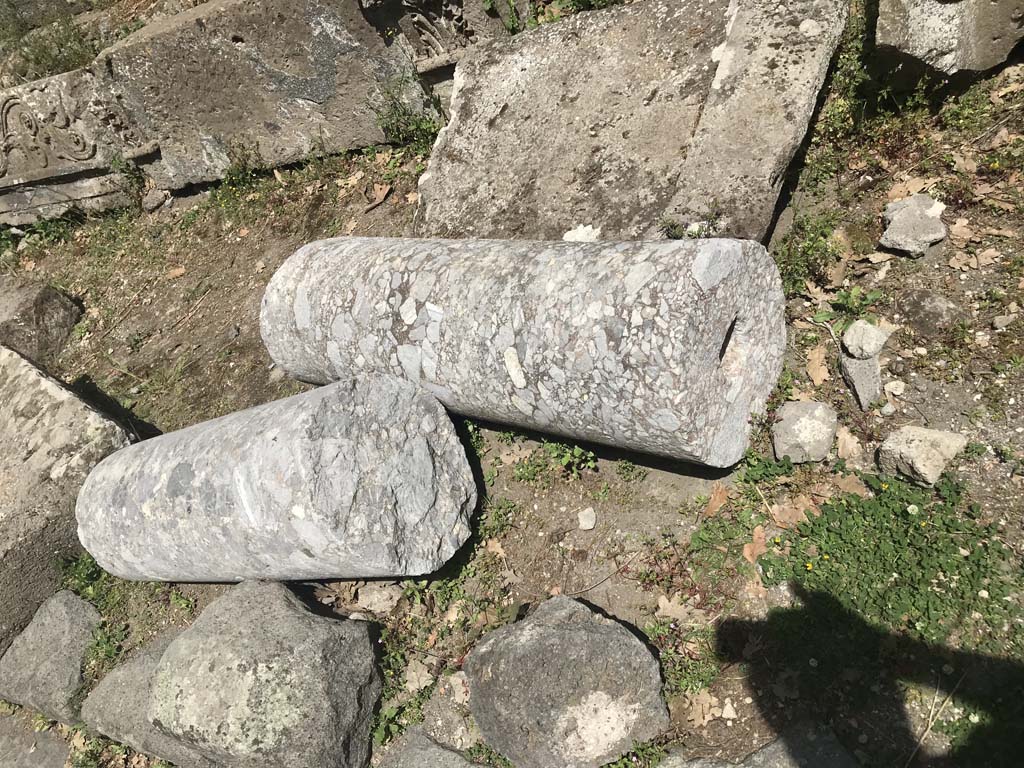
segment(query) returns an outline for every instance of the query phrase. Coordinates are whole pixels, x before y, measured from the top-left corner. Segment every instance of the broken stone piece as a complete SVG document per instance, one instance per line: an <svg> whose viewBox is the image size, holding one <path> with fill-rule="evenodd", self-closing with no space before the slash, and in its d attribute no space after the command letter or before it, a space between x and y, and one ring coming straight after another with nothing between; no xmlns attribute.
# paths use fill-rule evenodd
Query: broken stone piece
<svg viewBox="0 0 1024 768"><path fill-rule="evenodd" d="M905 426L890 434L879 448L878 457L879 467L883 473L891 475L902 475L920 484L931 485L936 484L949 462L967 445L968 439L962 434L913 426Z"/></svg>
<svg viewBox="0 0 1024 768"><path fill-rule="evenodd" d="M953 74L961 70L978 71L987 70L1005 61L1013 48L1024 36L1024 4L1017 0L879 0L876 43L881 51L894 51L913 58L946 74Z"/></svg>
<svg viewBox="0 0 1024 768"><path fill-rule="evenodd" d="M261 336L276 364L300 380L322 383L371 371L387 371L418 383L457 413L594 442L721 467L741 460L749 437L751 415L761 411L780 373L785 343L783 299L777 268L760 244L726 239L601 243L343 238L309 244L292 255L271 279L262 302Z"/></svg>
<svg viewBox="0 0 1024 768"><path fill-rule="evenodd" d="M654 738L669 727L668 711L661 697L661 677L658 663L642 642L622 625L593 612L583 604L564 596L547 599L527 619L489 633L467 656L464 667L470 686L470 707L487 743L520 768L597 768L616 759L640 742Z"/></svg>
<svg viewBox="0 0 1024 768"><path fill-rule="evenodd" d="M906 318L907 323L916 334L924 338L935 338L954 326L958 322L966 320L968 315L961 307L940 294L927 289L913 289L900 296L897 303L900 311Z"/></svg>
<svg viewBox="0 0 1024 768"><path fill-rule="evenodd" d="M804 137L848 12L843 0L791 0L783 5L771 0L682 0L670 3L647 0L577 15L469 51L457 65L449 124L441 132L421 180L417 233L423 236L557 240L586 232L603 240L655 239L665 222L731 236L762 239L770 225L785 172Z"/></svg>
<svg viewBox="0 0 1024 768"><path fill-rule="evenodd" d="M83 684L82 668L86 652L93 642L93 634L101 622L101 617L94 607L69 591L61 591L43 603L26 629L14 639L0 661L0 698L31 708L50 719L73 725L79 721L79 709L77 695Z"/></svg>
<svg viewBox="0 0 1024 768"><path fill-rule="evenodd" d="M157 728L223 768L308 768L312 766L364 766L368 764L373 713L381 692L381 676L375 665L374 644L366 622L340 621L313 615L282 584L247 582L235 587L208 606L190 628L178 635L164 651L152 680L148 719Z"/></svg>
<svg viewBox="0 0 1024 768"><path fill-rule="evenodd" d="M596 527L597 519L596 512L593 507L588 506L578 512L578 526L580 530L588 531L592 530Z"/></svg>
<svg viewBox="0 0 1024 768"><path fill-rule="evenodd" d="M15 635L28 624L39 606L60 587L60 560L82 552L75 533L74 502L87 473L106 455L128 444L128 437L120 427L81 401L78 397L18 354L0 345L0 655Z"/></svg>
<svg viewBox="0 0 1024 768"><path fill-rule="evenodd" d="M127 745L140 752L160 758L183 768L214 768L214 765L189 747L187 743L167 736L149 722L146 715L150 697L152 679L163 653L182 630L174 626L137 651L126 661L105 675L85 700L81 713L82 720L89 728L119 743Z"/></svg>
<svg viewBox="0 0 1024 768"><path fill-rule="evenodd" d="M473 764L468 761L457 752L449 750L439 745L425 735L416 727L405 733L394 745L389 748L383 760L380 764L380 768L473 768Z"/></svg>
<svg viewBox="0 0 1024 768"><path fill-rule="evenodd" d="M882 388L880 364L877 357L861 360L845 354L840 354L840 370L845 380L851 389L860 408L866 411L882 397Z"/></svg>
<svg viewBox="0 0 1024 768"><path fill-rule="evenodd" d="M469 536L469 517L476 504L475 484L463 447L446 412L433 397L400 378L370 375L356 382L344 382L252 408L140 443L108 458L91 473L78 498L79 539L106 570L128 580L235 581L251 578L283 580L381 577L432 573L451 557Z"/></svg>
<svg viewBox="0 0 1024 768"><path fill-rule="evenodd" d="M772 438L775 455L778 460L788 456L793 463L818 462L826 459L832 446L838 426L838 419L836 411L825 403L807 401L786 403L779 409L776 422L772 428Z"/></svg>
<svg viewBox="0 0 1024 768"><path fill-rule="evenodd" d="M370 582L357 590L357 604L359 608L374 614L385 615L390 613L397 606L403 595L403 588L399 584Z"/></svg>
<svg viewBox="0 0 1024 768"><path fill-rule="evenodd" d="M892 331L858 318L852 323L843 335L843 346L848 354L853 357L862 360L876 357L882 350Z"/></svg>
<svg viewBox="0 0 1024 768"><path fill-rule="evenodd" d="M933 199L928 194L918 193L908 198L890 203L886 206L884 217L887 225L879 244L883 247L906 253L912 257L922 257L932 245L945 239L948 231L941 219L941 214L945 209L945 205Z"/></svg>
<svg viewBox="0 0 1024 768"><path fill-rule="evenodd" d="M40 365L49 363L59 355L81 314L79 307L61 292L44 283L29 280L13 275L0 275L0 343Z"/></svg>
<svg viewBox="0 0 1024 768"><path fill-rule="evenodd" d="M468 707L469 697L468 680L465 673L460 671L444 677L439 680L434 692L423 708L423 732L441 746L451 750L463 752L481 742L482 737Z"/></svg>

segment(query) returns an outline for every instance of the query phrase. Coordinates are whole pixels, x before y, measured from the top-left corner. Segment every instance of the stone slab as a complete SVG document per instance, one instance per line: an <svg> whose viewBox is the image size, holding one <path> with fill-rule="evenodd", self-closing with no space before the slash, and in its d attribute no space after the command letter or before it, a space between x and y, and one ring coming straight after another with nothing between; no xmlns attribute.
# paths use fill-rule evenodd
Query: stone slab
<svg viewBox="0 0 1024 768"><path fill-rule="evenodd" d="M660 764L660 768L856 768L859 764L840 743L831 730L823 727L808 725L801 725L792 729L776 741L750 755L739 764L710 758L694 760L689 760L673 750Z"/></svg>
<svg viewBox="0 0 1024 768"><path fill-rule="evenodd" d="M0 716L0 766L7 768L64 768L69 754L69 745L53 730L38 732L33 730L29 724L21 719L13 716Z"/></svg>
<svg viewBox="0 0 1024 768"><path fill-rule="evenodd" d="M426 173L421 178L417 233L424 236L541 239L582 238L614 240L657 236L666 215L682 225L714 218L720 234L761 239L768 230L785 171L803 138L846 19L846 3L841 0L797 0L783 4L771 0L737 3L726 0L644 0L596 12L577 14L535 30L479 46L462 58L456 69L450 121L438 138Z"/></svg>
<svg viewBox="0 0 1024 768"><path fill-rule="evenodd" d="M0 660L0 698L20 704L44 715L49 719L75 726L79 719L80 691L84 683L82 671L86 651L92 644L95 630L101 625L101 617L94 607L69 591L61 591L43 603L26 629L16 637Z"/></svg>
<svg viewBox="0 0 1024 768"><path fill-rule="evenodd" d="M54 592L60 582L59 560L81 552L75 533L74 514L75 499L87 473L107 454L127 445L128 437L120 427L81 401L75 395L13 351L0 346L0 653L4 652L15 635L26 626L40 604Z"/></svg>
<svg viewBox="0 0 1024 768"><path fill-rule="evenodd" d="M404 734L399 741L390 747L380 764L380 768L474 768L472 764L458 753L440 746L421 732L417 727Z"/></svg>
<svg viewBox="0 0 1024 768"><path fill-rule="evenodd" d="M1024 37L1024 0L879 0L876 42L882 51L893 51L910 57L946 74L953 74L961 70L982 71L996 66L1005 61L1012 50Z"/></svg>
<svg viewBox="0 0 1024 768"><path fill-rule="evenodd" d="M419 383L457 413L589 441L718 466L729 466L740 459L747 445L751 414L761 411L780 373L785 342L783 299L777 268L759 243L721 239L617 243L419 240L384 238L345 238L309 244L288 259L268 284L261 313L261 333L271 356L286 372L302 380L320 383L373 371L387 371Z"/></svg>
<svg viewBox="0 0 1024 768"><path fill-rule="evenodd" d="M81 309L65 295L47 284L13 275L0 275L0 343L29 359L41 364L51 362L59 355L68 337L81 315Z"/></svg>
<svg viewBox="0 0 1024 768"><path fill-rule="evenodd" d="M107 571L126 579L182 581L238 581L251 578L282 580L367 578L427 574L440 568L470 536L469 519L476 505L475 482L462 445L441 403L405 380L387 376L366 376L242 411L148 440L112 455L92 471L76 503L80 540Z"/></svg>

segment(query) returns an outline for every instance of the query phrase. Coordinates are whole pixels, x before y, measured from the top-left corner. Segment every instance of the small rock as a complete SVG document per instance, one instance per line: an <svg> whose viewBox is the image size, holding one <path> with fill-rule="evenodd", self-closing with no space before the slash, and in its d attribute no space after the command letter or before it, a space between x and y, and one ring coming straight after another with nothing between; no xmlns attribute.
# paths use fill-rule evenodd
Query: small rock
<svg viewBox="0 0 1024 768"><path fill-rule="evenodd" d="M840 367L843 377L852 390L861 409L866 411L881 398L882 394L881 372L878 357L862 360L843 354L840 360Z"/></svg>
<svg viewBox="0 0 1024 768"><path fill-rule="evenodd" d="M68 760L69 750L68 743L53 729L42 731L35 731L20 719L8 716L0 716L0 764L5 768L63 768Z"/></svg>
<svg viewBox="0 0 1024 768"><path fill-rule="evenodd" d="M993 320L992 325L995 330L1001 330L1007 328L1016 321L1018 315L1014 315L1004 315L996 316Z"/></svg>
<svg viewBox="0 0 1024 768"><path fill-rule="evenodd" d="M890 402L887 402L880 408L879 413L883 416L888 417L894 415L897 411L896 407Z"/></svg>
<svg viewBox="0 0 1024 768"><path fill-rule="evenodd" d="M59 291L44 283L9 275L0 275L0 343L10 348L39 365L44 365L53 361L63 349L73 328L81 317L81 310L73 301Z"/></svg>
<svg viewBox="0 0 1024 768"><path fill-rule="evenodd" d="M669 728L669 716L660 692L661 678L658 663L644 644L621 624L596 614L581 603L566 597L554 597L541 604L527 619L491 632L470 653L463 666L470 684L470 708L487 742L519 768L598 768L628 752L635 742L647 741Z"/></svg>
<svg viewBox="0 0 1024 768"><path fill-rule="evenodd" d="M887 330L863 320L856 320L845 332L842 341L847 353L857 359L867 359L877 356L882 350L892 331Z"/></svg>
<svg viewBox="0 0 1024 768"><path fill-rule="evenodd" d="M787 456L795 463L823 461L828 455L838 427L837 412L827 404L809 401L787 403L779 409L776 422L772 428L772 437L774 450L777 460Z"/></svg>
<svg viewBox="0 0 1024 768"><path fill-rule="evenodd" d="M94 607L69 591L61 591L42 604L29 625L12 643L0 661L0 697L38 711L50 719L73 725L79 721L79 707L77 695L83 684L82 669L84 655L92 643L94 630L101 624L101 617Z"/></svg>
<svg viewBox="0 0 1024 768"><path fill-rule="evenodd" d="M423 709L423 729L425 734L443 747L458 751L465 751L482 741L482 737L468 707L469 697L468 681L465 672L457 672L440 680L433 694Z"/></svg>
<svg viewBox="0 0 1024 768"><path fill-rule="evenodd" d="M397 584L389 582L385 583L371 582L358 589L356 601L360 608L375 614L383 615L390 614L401 599L403 592L402 587Z"/></svg>
<svg viewBox="0 0 1024 768"><path fill-rule="evenodd" d="M444 748L427 737L417 728L413 728L404 734L399 741L390 747L380 764L380 768L473 768L473 764L469 762L458 753Z"/></svg>
<svg viewBox="0 0 1024 768"><path fill-rule="evenodd" d="M906 382L899 380L894 380L886 383L884 386L884 392L888 395L896 397L900 397L906 392Z"/></svg>
<svg viewBox="0 0 1024 768"><path fill-rule="evenodd" d="M959 322L967 319L966 313L957 305L940 294L926 289L915 289L903 294L898 300L897 305L901 313L906 317L907 323L916 334L924 338L935 338Z"/></svg>
<svg viewBox="0 0 1024 768"><path fill-rule="evenodd" d="M947 234L946 227L940 217L946 206L923 193L919 193L908 198L890 203L886 207L884 216L887 226L880 243L883 247L904 252L913 257L920 257L926 254L929 247L945 238Z"/></svg>
<svg viewBox="0 0 1024 768"><path fill-rule="evenodd" d="M879 448L878 461L881 471L890 475L900 474L922 484L932 485L938 480L948 463L966 446L968 441L966 437L957 433L912 426L905 426L889 435Z"/></svg>
<svg viewBox="0 0 1024 768"><path fill-rule="evenodd" d="M578 525L580 530L588 531L593 530L596 526L597 521L596 512L593 507L588 507L578 512Z"/></svg>
<svg viewBox="0 0 1024 768"><path fill-rule="evenodd" d="M381 680L367 623L338 621L311 614L285 586L274 583L245 581L209 605L192 626L172 641L162 656L153 678L147 718L154 726L225 768L300 768L339 764L339 750L344 744L345 766L362 766L368 764L373 713L381 692Z"/></svg>
<svg viewBox="0 0 1024 768"><path fill-rule="evenodd" d="M151 213L163 206L168 199L168 194L165 190L152 189L143 196L141 203L143 210L148 213Z"/></svg>

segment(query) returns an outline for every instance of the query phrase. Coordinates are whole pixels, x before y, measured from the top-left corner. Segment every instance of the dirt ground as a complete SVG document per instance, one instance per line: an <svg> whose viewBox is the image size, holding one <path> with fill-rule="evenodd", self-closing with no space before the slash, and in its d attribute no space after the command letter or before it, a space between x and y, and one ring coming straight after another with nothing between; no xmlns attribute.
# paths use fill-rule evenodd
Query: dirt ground
<svg viewBox="0 0 1024 768"><path fill-rule="evenodd" d="M790 341L786 373L755 438L751 458L731 473L717 473L595 446L572 446L490 425L458 421L483 491L473 540L440 574L402 584L395 608L373 617L383 625L382 658L387 684L377 735L382 746L416 719L433 685L419 686L408 673L414 662L434 678L457 669L477 638L551 594L571 595L643 631L662 659L675 732L664 740L693 755L739 760L802 718L825 719L863 765L994 765L965 750L982 738L1006 738L1008 722L1021 720L1018 683L1024 655L1020 579L1024 542L1024 200L1024 65L1018 63L850 129L842 101L850 96L840 62L798 173L790 183L772 247L788 284ZM426 161L411 150L386 147L270 173L240 169L215 189L173 203L150 215L132 211L89 221L38 227L0 265L54 283L81 302L86 314L54 372L146 438L303 390L274 367L259 338L258 314L263 288L278 266L301 244L330 235L407 235L416 209L416 180ZM882 498L850 470L872 471L874 450L892 429L909 424L960 431L972 442L950 469L967 488L960 518L1010 548L1005 619L972 618L981 635L954 632L940 644L854 613L842 599L772 580L768 563L787 556L795 529L779 513L802 498L819 508L849 492L862 499ZM107 619L122 628L117 653L125 654L168 624L185 624L225 587L194 585L106 585L121 591ZM767 428L782 401L812 398L832 403L845 430L834 456L821 465L782 469L772 460ZM836 337L853 317L883 318L900 326L883 354L883 381L903 383L888 395L890 415L858 409L838 370ZM919 260L877 251L884 204L920 190L944 200L949 239ZM304 595L343 615L368 613L359 598L360 582L302 585ZM944 328L922 317L913 293L930 290L954 303L959 315ZM133 757L107 751L105 766L144 765ZM871 646L872 654L841 656L856 646ZM1011 325L996 329L995 318L1016 315Z"/></svg>

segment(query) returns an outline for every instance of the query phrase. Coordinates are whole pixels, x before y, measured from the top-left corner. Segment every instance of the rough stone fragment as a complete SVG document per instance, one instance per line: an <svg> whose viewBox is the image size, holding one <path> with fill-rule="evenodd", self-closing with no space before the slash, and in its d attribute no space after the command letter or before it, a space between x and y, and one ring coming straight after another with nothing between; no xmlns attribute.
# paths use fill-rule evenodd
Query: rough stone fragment
<svg viewBox="0 0 1024 768"><path fill-rule="evenodd" d="M14 717L8 716L0 716L0 764L6 768L65 768L69 752L68 743L52 730L36 732L27 724Z"/></svg>
<svg viewBox="0 0 1024 768"><path fill-rule="evenodd" d="M853 393L858 404L862 410L866 411L882 397L882 388L880 364L877 357L862 360L841 353L840 360L840 369L843 376Z"/></svg>
<svg viewBox="0 0 1024 768"><path fill-rule="evenodd" d="M249 409L140 443L108 458L91 473L78 498L77 511L80 541L107 571L127 579L189 581L239 581L250 578L283 580L377 577L431 573L448 560L469 536L469 518L477 502L474 480L463 447L444 409L433 397L408 382L388 376L368 376L355 382L343 382Z"/></svg>
<svg viewBox="0 0 1024 768"><path fill-rule="evenodd" d="M172 641L180 634L181 629L173 628L166 631L105 676L84 702L81 712L82 721L91 729L119 743L127 745L140 752L160 758L182 768L214 768L214 764L192 749L186 741L168 736L152 725L147 716L153 678L160 660Z"/></svg>
<svg viewBox="0 0 1024 768"><path fill-rule="evenodd" d="M586 531L593 530L596 526L597 521L596 512L593 507L588 506L578 512L578 526L580 530L584 530Z"/></svg>
<svg viewBox="0 0 1024 768"><path fill-rule="evenodd" d="M451 751L439 745L426 736L418 729L412 729L403 736L400 741L391 747L380 764L380 768L472 768L473 764L468 761L457 752Z"/></svg>
<svg viewBox="0 0 1024 768"><path fill-rule="evenodd" d="M772 428L772 437L774 450L777 460L788 456L793 463L818 462L828 457L838 426L837 412L827 404L807 401L786 403L779 409L776 422Z"/></svg>
<svg viewBox="0 0 1024 768"><path fill-rule="evenodd" d="M520 768L598 768L630 750L635 742L650 740L669 727L669 715L660 694L661 680L658 663L641 641L619 623L600 616L578 602L562 596L546 600L528 619L490 633L469 653L464 666L470 685L470 707L487 743Z"/></svg>
<svg viewBox="0 0 1024 768"><path fill-rule="evenodd" d="M338 621L310 614L282 584L249 582L239 585L209 605L192 626L172 641L162 656L153 679L148 714L150 722L170 737L186 742L197 753L227 768L365 768L369 757L371 723L382 685L375 663L374 644L366 622Z"/></svg>
<svg viewBox="0 0 1024 768"><path fill-rule="evenodd" d="M782 292L776 267L758 243L729 240L599 243L413 240L382 238L347 238L308 244L287 260L268 285L261 313L262 338L276 363L297 379L320 383L372 371L388 371L420 383L456 413L716 466L728 466L741 459L748 441L750 416L763 408L780 372L785 342Z"/></svg>
<svg viewBox="0 0 1024 768"><path fill-rule="evenodd" d="M0 343L28 358L41 364L51 361L60 353L72 329L81 315L81 310L65 295L44 283L26 280L12 275L0 275Z"/></svg>
<svg viewBox="0 0 1024 768"><path fill-rule="evenodd" d="M967 319L968 315L961 307L940 294L926 289L913 289L902 295L897 302L897 306L906 319L907 324L913 329L916 334L925 338L934 338L952 327L958 322Z"/></svg>
<svg viewBox="0 0 1024 768"><path fill-rule="evenodd" d="M393 583L383 584L372 582L359 588L357 595L357 604L361 609L371 613L384 615L389 614L397 605L403 596L403 589L400 585Z"/></svg>
<svg viewBox="0 0 1024 768"><path fill-rule="evenodd" d="M88 471L106 455L129 443L123 430L16 353L0 345L0 654L5 650L15 634L28 624L39 605L54 593L60 582L59 561L81 552L76 536L73 510L76 497Z"/></svg>
<svg viewBox="0 0 1024 768"><path fill-rule="evenodd" d="M407 50L372 25L351 0L216 0L153 21L101 53L89 67L0 92L0 223L17 224L60 215L73 207L95 212L128 202L123 176L115 172L121 159L133 161L156 189L171 190L220 179L234 163L251 162L273 167L316 156L384 142L379 114L404 110L433 113Z"/></svg>
<svg viewBox="0 0 1024 768"><path fill-rule="evenodd" d="M83 684L82 667L85 653L93 641L93 634L101 622L101 617L94 607L69 591L61 591L43 603L26 629L14 639L0 661L0 698L28 707L52 719L72 725L79 720L79 704L77 696Z"/></svg>
<svg viewBox="0 0 1024 768"><path fill-rule="evenodd" d="M882 351L886 342L891 334L891 330L886 329L863 320L857 320L849 326L843 336L843 346L848 354L855 358L863 360L875 357Z"/></svg>
<svg viewBox="0 0 1024 768"><path fill-rule="evenodd" d="M885 207L884 218L887 225L880 242L881 246L906 253L913 257L922 257L932 245L946 238L947 230L941 219L941 214L945 209L945 205L933 199L928 194L918 193L908 198L890 203Z"/></svg>
<svg viewBox="0 0 1024 768"><path fill-rule="evenodd" d="M859 764L843 747L833 733L828 729L811 726L803 726L786 734L781 738L747 757L743 762L738 764L739 768L856 768ZM659 764L661 768L736 768L737 764L711 758L688 760L676 751L670 751L669 755Z"/></svg>
<svg viewBox="0 0 1024 768"><path fill-rule="evenodd" d="M727 0L646 0L590 13L578 14L505 40L493 41L469 51L457 65L449 125L441 132L420 185L419 235L557 240L585 228L604 240L630 240L658 233L666 213L683 225L715 218L721 234L761 239L769 227L784 173L805 134L822 83L846 20L847 4L839 0L796 0L782 4L768 0L738 3Z"/></svg>
<svg viewBox="0 0 1024 768"><path fill-rule="evenodd" d="M433 694L423 708L423 730L433 741L450 750L464 752L482 741L482 737L468 707L469 697L468 681L465 672L457 672L440 679Z"/></svg>
<svg viewBox="0 0 1024 768"><path fill-rule="evenodd" d="M876 42L881 51L891 50L913 58L946 74L953 74L961 70L980 71L989 69L1005 61L1013 48L1024 36L1024 0L879 0Z"/></svg>
<svg viewBox="0 0 1024 768"><path fill-rule="evenodd" d="M879 448L878 463L882 472L891 475L900 474L922 484L931 485L937 482L947 465L967 444L968 440L964 435L952 432L912 426L905 426L890 434Z"/></svg>

